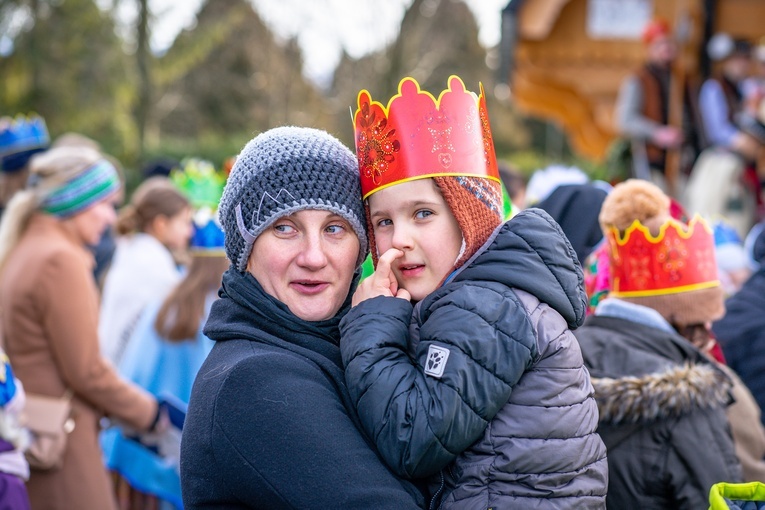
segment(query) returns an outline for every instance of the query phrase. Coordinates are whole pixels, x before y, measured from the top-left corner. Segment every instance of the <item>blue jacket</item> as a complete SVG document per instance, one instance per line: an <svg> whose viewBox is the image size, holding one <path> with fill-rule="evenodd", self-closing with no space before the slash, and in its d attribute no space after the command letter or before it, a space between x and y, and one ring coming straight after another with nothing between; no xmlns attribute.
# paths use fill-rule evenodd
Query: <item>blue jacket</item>
<svg viewBox="0 0 765 510"><path fill-rule="evenodd" d="M750 278L737 293L725 302L726 312L725 316L713 324L713 330L723 350L727 365L735 371L754 396L760 408L765 410L765 348L765 266L761 266ZM765 414L761 417L765 426Z"/></svg>
<svg viewBox="0 0 765 510"><path fill-rule="evenodd" d="M177 342L171 342L159 335L155 327L155 323L162 301L148 305L139 319L118 366L119 374L142 387L157 397L174 397L186 405L190 397L192 384L197 373L213 344L199 329L196 337ZM119 427L112 427L100 433L100 441L104 456L105 463L109 469L120 473L135 488L142 492L153 495L172 504L177 508L182 508L181 486L176 459L163 458L131 439L127 438Z"/></svg>
<svg viewBox="0 0 765 510"><path fill-rule="evenodd" d="M441 508L605 508L607 477L606 450L596 431L598 415L589 376L571 330L584 320L586 304L581 271L572 248L559 227L544 210L526 210L500 227L486 244L450 281L413 307L402 299L381 297L361 302L341 321L341 346L348 385L365 429L374 439L385 460L400 474L412 477L435 475L434 496L442 500Z"/></svg>

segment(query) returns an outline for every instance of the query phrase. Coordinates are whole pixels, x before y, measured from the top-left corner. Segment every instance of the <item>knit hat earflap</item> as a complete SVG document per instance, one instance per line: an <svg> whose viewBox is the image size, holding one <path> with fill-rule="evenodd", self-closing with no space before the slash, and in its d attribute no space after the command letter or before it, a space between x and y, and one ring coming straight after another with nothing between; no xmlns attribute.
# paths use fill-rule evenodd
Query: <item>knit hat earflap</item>
<svg viewBox="0 0 765 510"><path fill-rule="evenodd" d="M500 183L489 179L477 177L450 177L433 177L451 211L457 221L463 236L463 246L455 265L454 269L458 268L474 254L488 239L494 230L503 222L503 197Z"/></svg>
<svg viewBox="0 0 765 510"><path fill-rule="evenodd" d="M245 271L253 245L258 236L280 218L302 210L325 210L337 214L345 219L358 237L360 246L357 264L361 264L368 250L365 214L361 199L361 190L357 162L353 153L333 136L321 130L297 127L278 127L262 133L249 142L238 156L229 176L220 202L218 214L225 236L226 253L235 268L241 272Z"/></svg>

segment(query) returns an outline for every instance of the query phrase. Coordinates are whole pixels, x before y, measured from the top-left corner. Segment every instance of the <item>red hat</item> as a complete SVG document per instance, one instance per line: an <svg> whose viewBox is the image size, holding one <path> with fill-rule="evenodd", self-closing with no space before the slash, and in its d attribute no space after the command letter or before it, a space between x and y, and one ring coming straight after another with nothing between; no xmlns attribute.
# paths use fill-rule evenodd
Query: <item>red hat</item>
<svg viewBox="0 0 765 510"><path fill-rule="evenodd" d="M647 45L653 43L656 38L670 35L671 31L670 27L666 20L659 18L657 18L647 23L644 28L642 34L642 42Z"/></svg>
<svg viewBox="0 0 765 510"><path fill-rule="evenodd" d="M681 326L704 323L718 319L724 314L723 293L718 277L715 256L714 236L711 227L697 214L687 226L674 219L668 219L661 227L657 236L652 235L649 229L637 220L623 233L612 226L605 233L610 252L611 291L609 295L650 307L658 311L672 324Z"/></svg>

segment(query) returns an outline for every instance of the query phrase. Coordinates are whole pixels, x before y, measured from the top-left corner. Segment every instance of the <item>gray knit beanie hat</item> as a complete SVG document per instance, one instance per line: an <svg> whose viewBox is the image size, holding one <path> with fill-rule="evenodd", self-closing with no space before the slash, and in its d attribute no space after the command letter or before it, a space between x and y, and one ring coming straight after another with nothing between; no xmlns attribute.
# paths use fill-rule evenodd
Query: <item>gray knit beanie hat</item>
<svg viewBox="0 0 765 510"><path fill-rule="evenodd" d="M344 217L358 237L361 248L357 262L359 266L366 256L368 248L365 213L362 201L357 161L353 153L336 138L321 130L297 127L278 127L262 133L249 142L238 156L229 176L219 206L218 217L225 234L225 247L227 256L237 270L244 273L255 239L278 219L301 210L316 209L330 211Z"/></svg>

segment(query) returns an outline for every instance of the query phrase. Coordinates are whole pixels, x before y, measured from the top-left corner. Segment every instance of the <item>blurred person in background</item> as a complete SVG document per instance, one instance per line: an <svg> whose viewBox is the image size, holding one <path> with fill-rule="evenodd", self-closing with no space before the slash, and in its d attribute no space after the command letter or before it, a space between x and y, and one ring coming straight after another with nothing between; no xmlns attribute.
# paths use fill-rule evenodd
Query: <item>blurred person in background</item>
<svg viewBox="0 0 765 510"><path fill-rule="evenodd" d="M200 160L188 163L170 175L174 183L190 201L194 208L194 231L190 247L190 262L180 282L171 291L167 297L148 304L135 327L118 367L119 374L160 398L170 397L184 405L188 404L194 379L214 343L202 333L212 302L216 299L222 276L229 264L224 249L224 236L215 215L226 178L209 164ZM121 475L120 484L128 484L141 493L151 495L176 508L182 508L178 460L180 442L156 453L127 438L117 426L103 432L101 438L107 466ZM135 500L142 500L141 495L118 485L117 494L129 493L133 508L143 508L141 504L135 504Z"/></svg>
<svg viewBox="0 0 765 510"><path fill-rule="evenodd" d="M188 198L166 177L153 177L143 182L134 192L129 203L120 210L116 228L119 237L111 265L104 280L99 327L99 335L103 351L107 358L118 365L142 310L149 302L164 297L181 280L181 272L173 255L187 250L192 231L192 211Z"/></svg>
<svg viewBox="0 0 765 510"><path fill-rule="evenodd" d="M94 255L96 263L93 271L95 279L100 291L103 286L103 278L111 262L116 246L116 236L113 225L109 225L102 235L98 243L90 247ZM91 138L80 133L72 132L67 132L56 137L51 146L52 148L57 147L83 147L92 149L103 153L100 144ZM115 195L113 202L116 207L120 206L124 200L125 179L124 170L120 162L114 158L104 155L114 166L118 173L121 183L120 189Z"/></svg>
<svg viewBox="0 0 765 510"><path fill-rule="evenodd" d="M25 395L23 385L15 376L6 353L0 347L0 508L11 510L30 510L30 504L25 482L29 479L30 467L23 453L29 444L29 433L22 425L22 415L25 404Z"/></svg>
<svg viewBox="0 0 765 510"><path fill-rule="evenodd" d="M713 324L712 328L722 348L727 364L738 374L754 395L761 409L765 406L765 263L765 232L759 229L759 233L751 242L753 259L760 264L750 278L746 281L738 292L726 301L726 315ZM761 417L765 426L765 419Z"/></svg>
<svg viewBox="0 0 765 510"><path fill-rule="evenodd" d="M699 99L700 110L704 128L710 147L704 151L696 163L684 202L688 208L709 218L722 217L735 226L740 236L745 236L752 226L763 214L763 202L761 194L761 183L765 177L765 167L757 169L758 159L762 159L765 139L758 139L755 132L747 127L748 110L744 95L744 83L750 75L752 63L750 42L742 39L735 39L721 32L710 39L707 46L707 53L716 64L715 73L702 84Z"/></svg>
<svg viewBox="0 0 765 510"><path fill-rule="evenodd" d="M681 166L689 166L695 155L694 145L696 136L693 119L697 117L697 109L688 83L682 95L683 107L682 126L670 125L672 107L678 106L670 104L671 79L678 79L673 75L672 67L677 57L677 45L668 23L662 19L654 19L644 26L642 38L646 52L645 64L622 82L615 108L616 130L631 141L633 164L633 177L652 181L664 189L668 186L665 174L668 150L684 150L689 155L682 157Z"/></svg>
<svg viewBox="0 0 765 510"><path fill-rule="evenodd" d="M28 163L32 156L47 149L50 143L50 139L45 121L41 117L34 115L25 116L21 115L14 118L6 117L0 118L0 216L14 194L26 186L29 174Z"/></svg>
<svg viewBox="0 0 765 510"><path fill-rule="evenodd" d="M699 96L700 108L706 133L710 144L735 152L749 161L755 161L764 141L759 141L752 134L742 130L738 120L745 107L743 91L744 82L751 76L752 56L752 46L748 41L741 39L734 39L727 34L717 34L710 39L707 47L710 58L719 63L719 71L703 83Z"/></svg>
<svg viewBox="0 0 765 510"><path fill-rule="evenodd" d="M569 184L559 186L552 191L549 196L534 206L546 211L560 226L576 252L579 262L583 265L587 256L591 253L597 244L602 240L603 236L598 220L598 216L603 202L608 194L603 188L590 183L585 184Z"/></svg>
<svg viewBox="0 0 765 510"><path fill-rule="evenodd" d="M759 422L759 408L747 388L731 370L719 361L709 324L724 313L723 291L717 278L712 231L699 217L690 222L674 220L670 199L654 184L639 180L629 180L616 186L602 206L600 220L611 256L608 297L599 301L594 314L577 333L601 408L601 432L609 450L609 469L613 469L608 501L616 509L680 503L682 508L696 508L688 502L704 502L711 483L735 476L740 462L745 480L756 480L765 475L765 432ZM653 447L665 452L664 472L650 469ZM698 443L717 445L715 450L696 451ZM735 451L735 458L731 461L728 452Z"/></svg>
<svg viewBox="0 0 765 510"><path fill-rule="evenodd" d="M28 485L32 509L61 509L86 508L115 509L116 505L97 441L100 417L106 413L138 430L151 430L160 422L157 401L149 393L122 379L100 353L97 333L98 295L92 275L93 257L87 247L96 243L107 226L115 221L115 212L111 202L120 185L115 167L99 153L85 148L59 147L36 156L30 163L30 185L11 200L0 225L0 302L3 335L8 355L27 393L59 398L71 390L74 428L69 434L61 468L46 470L32 469Z"/></svg>
<svg viewBox="0 0 765 510"><path fill-rule="evenodd" d="M730 297L739 291L742 286L749 278L753 272L754 266L747 253L743 243L736 230L729 224L723 220L714 221L713 227L715 246L715 255L720 281L726 297Z"/></svg>
<svg viewBox="0 0 765 510"><path fill-rule="evenodd" d="M553 164L544 168L535 170L530 177L526 186L525 201L525 207L536 207L538 203L544 200L559 186L579 184L586 184L590 180L586 173L574 166L569 167L557 164Z"/></svg>

